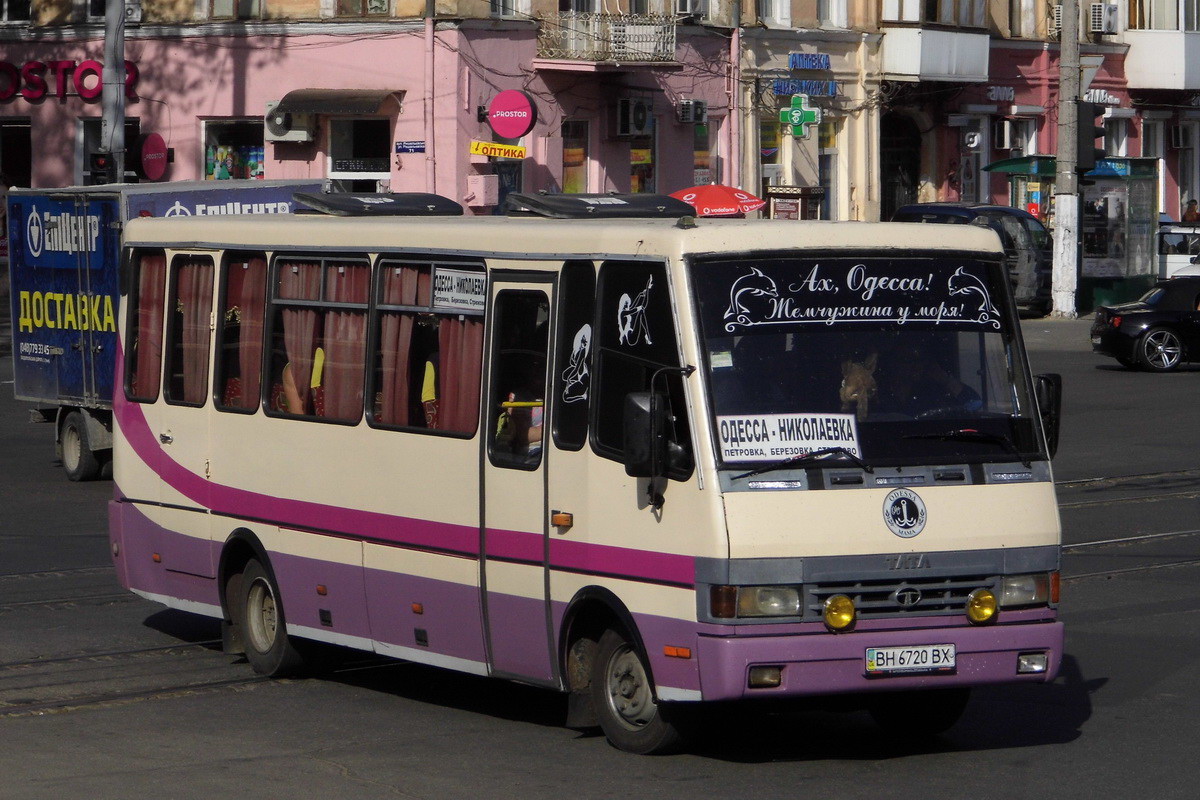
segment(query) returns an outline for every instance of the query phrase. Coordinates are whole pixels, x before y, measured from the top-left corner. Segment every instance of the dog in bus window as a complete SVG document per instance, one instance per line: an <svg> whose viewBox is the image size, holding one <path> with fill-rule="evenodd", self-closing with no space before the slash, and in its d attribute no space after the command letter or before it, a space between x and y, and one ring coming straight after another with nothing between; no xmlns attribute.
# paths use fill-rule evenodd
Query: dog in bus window
<svg viewBox="0 0 1200 800"><path fill-rule="evenodd" d="M877 353L873 353L860 363L848 359L842 362L842 380L839 390L842 413L849 413L853 408L859 421L864 420L868 414L870 398L877 393L875 374L878 359Z"/></svg>

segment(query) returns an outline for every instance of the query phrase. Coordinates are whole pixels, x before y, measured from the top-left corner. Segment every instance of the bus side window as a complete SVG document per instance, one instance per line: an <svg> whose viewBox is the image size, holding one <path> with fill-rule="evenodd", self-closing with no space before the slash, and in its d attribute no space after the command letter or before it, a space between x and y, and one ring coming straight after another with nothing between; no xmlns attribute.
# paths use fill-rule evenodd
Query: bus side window
<svg viewBox="0 0 1200 800"><path fill-rule="evenodd" d="M228 254L223 265L222 294L219 310L215 396L217 407L222 410L255 412L260 404L263 337L267 283L267 263L264 253Z"/></svg>
<svg viewBox="0 0 1200 800"><path fill-rule="evenodd" d="M435 309L432 296L433 277L440 267L453 277L470 276L476 266L480 288L487 283L480 264L445 264L385 260L381 262L374 327L376 348L372 356L370 423L382 427L434 430L458 434L474 434L478 424L483 342L483 308L468 314Z"/></svg>
<svg viewBox="0 0 1200 800"><path fill-rule="evenodd" d="M162 353L166 264L165 253L161 250L144 250L135 252L129 307L129 339L126 346L125 357L126 372L125 389L128 399L143 402L156 402L159 396Z"/></svg>
<svg viewBox="0 0 1200 800"><path fill-rule="evenodd" d="M360 420L363 408L363 373L365 361L367 316L371 270L365 261L331 258L302 257L276 259L275 308L272 346L270 411L280 414L347 422Z"/></svg>
<svg viewBox="0 0 1200 800"><path fill-rule="evenodd" d="M211 257L182 255L173 257L171 273L171 290L169 302L166 379L164 388L166 402L177 405L202 406L206 401L210 345L210 321L212 305L213 262Z"/></svg>
<svg viewBox="0 0 1200 800"><path fill-rule="evenodd" d="M595 301L595 269L591 261L572 261L564 264L556 298L558 310L556 361L552 382L557 403L553 426L555 444L562 450L580 450L588 439L588 413L591 395L593 352L593 324Z"/></svg>
<svg viewBox="0 0 1200 800"><path fill-rule="evenodd" d="M623 460L623 423L625 396L632 392L655 391L666 396L672 429L668 432L669 438L691 456L692 450L682 377L676 370L681 367L665 264L640 261L605 261L599 273L597 309L597 368L591 420L593 449L600 455L618 461ZM669 477L684 481L691 473L691 463L670 471Z"/></svg>

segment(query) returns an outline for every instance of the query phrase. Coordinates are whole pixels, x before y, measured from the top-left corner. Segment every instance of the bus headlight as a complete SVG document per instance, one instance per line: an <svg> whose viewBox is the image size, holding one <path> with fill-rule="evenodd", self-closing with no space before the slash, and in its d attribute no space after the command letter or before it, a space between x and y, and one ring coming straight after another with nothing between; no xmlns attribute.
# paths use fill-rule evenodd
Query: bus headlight
<svg viewBox="0 0 1200 800"><path fill-rule="evenodd" d="M796 587L784 586L752 586L738 588L737 616L742 617L791 616L800 616L800 593Z"/></svg>
<svg viewBox="0 0 1200 800"><path fill-rule="evenodd" d="M1036 605L1044 605L1050 602L1051 596L1051 577L1049 573L1037 573L1023 575L1003 576L998 589L998 599L1000 608L1007 608Z"/></svg>

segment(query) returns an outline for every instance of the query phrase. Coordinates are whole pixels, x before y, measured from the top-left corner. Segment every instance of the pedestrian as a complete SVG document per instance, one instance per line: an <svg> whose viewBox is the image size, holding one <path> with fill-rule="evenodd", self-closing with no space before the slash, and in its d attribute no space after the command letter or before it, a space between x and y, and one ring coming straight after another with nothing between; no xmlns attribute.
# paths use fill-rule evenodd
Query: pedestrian
<svg viewBox="0 0 1200 800"><path fill-rule="evenodd" d="M1193 199L1188 201L1184 212L1182 216L1182 221L1188 223L1200 223L1200 208L1198 208L1198 201Z"/></svg>

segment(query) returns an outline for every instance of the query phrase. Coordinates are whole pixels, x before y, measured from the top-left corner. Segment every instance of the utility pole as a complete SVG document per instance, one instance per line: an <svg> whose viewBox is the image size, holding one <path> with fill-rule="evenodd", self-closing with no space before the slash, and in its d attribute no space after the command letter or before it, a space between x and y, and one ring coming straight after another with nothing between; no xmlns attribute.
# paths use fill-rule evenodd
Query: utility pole
<svg viewBox="0 0 1200 800"><path fill-rule="evenodd" d="M1077 318L1076 303L1080 225L1079 183L1076 168L1078 157L1078 105L1080 90L1079 0L1063 0L1060 36L1058 126L1055 196L1055 221L1052 283L1053 317Z"/></svg>
<svg viewBox="0 0 1200 800"><path fill-rule="evenodd" d="M123 0L106 0L104 62L102 73L102 121L99 151L110 154L113 161L114 180L119 183L124 181L125 169L125 75L124 59L125 5Z"/></svg>

